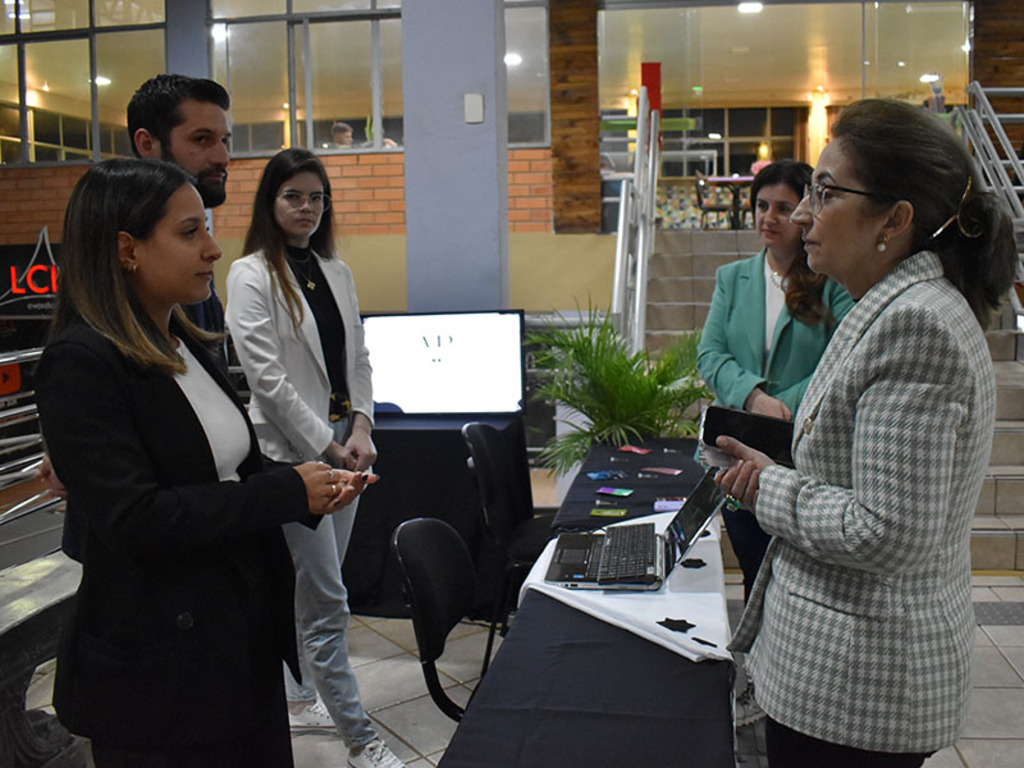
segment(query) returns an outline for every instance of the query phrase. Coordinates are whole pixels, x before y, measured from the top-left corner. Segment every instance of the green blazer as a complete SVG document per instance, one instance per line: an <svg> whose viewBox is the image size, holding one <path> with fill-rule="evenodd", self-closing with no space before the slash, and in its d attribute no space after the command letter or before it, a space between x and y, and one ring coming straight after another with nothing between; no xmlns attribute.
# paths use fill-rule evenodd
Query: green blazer
<svg viewBox="0 0 1024 768"><path fill-rule="evenodd" d="M750 392L758 385L768 394L782 401L795 414L811 377L839 322L853 306L852 297L837 283L830 279L824 286L822 298L836 320L829 325L819 323L811 326L793 318L785 306L781 309L767 359L764 352L765 310L764 250L755 256L720 267L716 273L714 293L698 350L698 368L702 377L715 394L717 403L740 409Z"/></svg>

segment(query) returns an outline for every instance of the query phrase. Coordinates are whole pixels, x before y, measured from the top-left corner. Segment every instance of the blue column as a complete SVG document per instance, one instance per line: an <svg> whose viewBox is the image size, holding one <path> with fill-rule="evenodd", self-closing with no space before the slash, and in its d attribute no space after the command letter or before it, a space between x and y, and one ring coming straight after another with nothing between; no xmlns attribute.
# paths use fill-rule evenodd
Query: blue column
<svg viewBox="0 0 1024 768"><path fill-rule="evenodd" d="M508 303L507 99L506 95L504 13L502 0L404 0L402 7L403 91L408 302L410 312L504 308ZM482 98L482 122L476 112Z"/></svg>
<svg viewBox="0 0 1024 768"><path fill-rule="evenodd" d="M202 78L210 77L209 44L208 29L206 25L207 0L175 0L165 4L166 12L165 43L167 72Z"/></svg>

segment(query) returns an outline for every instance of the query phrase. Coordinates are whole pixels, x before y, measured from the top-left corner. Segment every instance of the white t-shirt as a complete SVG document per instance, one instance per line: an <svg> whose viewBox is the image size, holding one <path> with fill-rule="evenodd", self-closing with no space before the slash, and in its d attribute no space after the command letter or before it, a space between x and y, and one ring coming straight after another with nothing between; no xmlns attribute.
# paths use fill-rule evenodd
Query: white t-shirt
<svg viewBox="0 0 1024 768"><path fill-rule="evenodd" d="M238 467L250 453L250 439L243 415L229 397L186 346L179 338L179 349L187 368L186 374L175 374L175 381L187 398L203 427L214 458L220 480L239 480Z"/></svg>

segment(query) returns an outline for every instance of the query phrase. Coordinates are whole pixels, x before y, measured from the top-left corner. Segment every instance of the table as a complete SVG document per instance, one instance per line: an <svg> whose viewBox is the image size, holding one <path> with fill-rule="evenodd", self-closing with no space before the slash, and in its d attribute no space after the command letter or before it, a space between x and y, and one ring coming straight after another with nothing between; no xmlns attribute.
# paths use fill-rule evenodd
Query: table
<svg viewBox="0 0 1024 768"><path fill-rule="evenodd" d="M528 590L509 631L440 762L443 768L533 768L543 766L591 768L656 765L734 768L731 693L735 667L728 661L692 662L671 651L568 606L539 592ZM611 463L632 473L629 481L614 481L637 490L623 505L630 518L649 511L657 495L684 495L703 474L693 460L693 440L656 440L646 444L653 452L644 456L621 454L628 461ZM594 489L610 481L592 481L583 473L605 466L618 452L600 447L591 453L556 517L555 526L576 528L600 526L609 519L590 517ZM681 475L633 479L638 469L648 466L675 466L684 470Z"/></svg>
<svg viewBox="0 0 1024 768"><path fill-rule="evenodd" d="M742 189L750 186L754 177L749 175L745 176L715 176L705 177L705 181L711 185L728 187L731 192L732 215L731 220L733 229L743 229L742 204Z"/></svg>

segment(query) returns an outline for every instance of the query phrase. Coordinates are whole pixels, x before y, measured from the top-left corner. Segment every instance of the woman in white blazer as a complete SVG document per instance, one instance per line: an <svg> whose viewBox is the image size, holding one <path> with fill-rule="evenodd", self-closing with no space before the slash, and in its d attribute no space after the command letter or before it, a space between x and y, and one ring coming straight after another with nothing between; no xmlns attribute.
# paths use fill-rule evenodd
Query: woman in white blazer
<svg viewBox="0 0 1024 768"><path fill-rule="evenodd" d="M759 703L768 714L767 747L771 768L795 766L920 766L928 755L955 742L964 724L969 690L974 627L970 585L969 530L991 448L995 414L994 374L982 329L1012 283L1016 260L1011 222L993 193L982 191L971 160L953 132L926 111L896 101L868 100L844 108L793 219L802 227L811 268L840 282L857 301L831 340L795 416L794 470L773 465L764 455L725 437L719 445L741 460L718 478L724 490L744 503L773 537L731 648L748 652Z"/></svg>
<svg viewBox="0 0 1024 768"><path fill-rule="evenodd" d="M243 258L233 263L229 272L227 322L251 391L249 413L263 451L272 458L289 462L318 457L339 468L366 470L377 457L371 434L373 425L371 371L352 275L335 251L328 179L321 162L307 150L289 149L275 155L265 168L257 190ZM322 525L315 531L287 524L285 534L296 568L296 618L303 684L285 674L292 730L337 729L349 749L349 767L402 766L401 761L381 742L364 710L348 658L345 635L350 615L340 570L355 518L356 502L334 516L332 526Z"/></svg>

